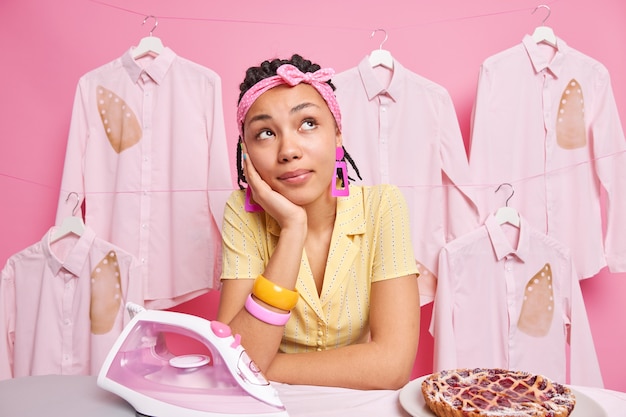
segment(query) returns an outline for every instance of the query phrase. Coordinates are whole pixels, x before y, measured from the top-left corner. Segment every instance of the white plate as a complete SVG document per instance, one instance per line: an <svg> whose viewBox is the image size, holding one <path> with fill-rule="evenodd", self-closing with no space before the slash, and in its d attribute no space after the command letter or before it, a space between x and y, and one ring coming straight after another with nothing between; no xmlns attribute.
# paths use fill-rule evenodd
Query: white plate
<svg viewBox="0 0 626 417"><path fill-rule="evenodd" d="M433 417L435 415L425 403L421 390L421 382L429 376L425 375L410 382L401 389L399 395L399 400L402 408L414 417ZM572 388L571 389L576 398L576 405L570 417L609 417L598 403L590 397Z"/></svg>

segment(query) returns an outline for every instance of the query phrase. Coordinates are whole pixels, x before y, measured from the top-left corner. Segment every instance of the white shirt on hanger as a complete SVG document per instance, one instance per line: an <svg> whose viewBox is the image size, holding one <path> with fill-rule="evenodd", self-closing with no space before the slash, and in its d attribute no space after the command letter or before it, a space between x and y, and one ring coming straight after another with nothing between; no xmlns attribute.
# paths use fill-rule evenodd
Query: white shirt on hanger
<svg viewBox="0 0 626 417"><path fill-rule="evenodd" d="M439 276L430 329L434 339L434 370L472 367L516 369L544 375L565 384L568 365L566 361L568 346L570 351L570 384L603 387L602 378L576 270L568 250L563 244L533 228L524 217L520 215L520 228L500 223L491 213L483 226L447 244L441 251L439 262Z"/></svg>
<svg viewBox="0 0 626 417"><path fill-rule="evenodd" d="M52 227L40 241L11 256L2 270L0 285L0 332L3 341L0 345L0 380L17 377L52 374L73 375L96 375L117 338L130 319L125 307L126 301L143 305L143 286L138 263L135 257L122 249L97 237L92 228L86 227L81 236L71 235L52 242L52 236L58 227Z"/></svg>
<svg viewBox="0 0 626 417"><path fill-rule="evenodd" d="M218 287L221 267L221 224L225 202L233 188L223 117L221 79L214 71L178 56L167 46L156 58L147 56L137 61L132 58L132 48L119 58L87 73L78 82L71 122L57 214L57 223L70 214L74 204L65 204L67 193L75 192L86 201L85 224L94 229L98 236L117 245L136 256L141 263L147 308L168 308Z"/></svg>
<svg viewBox="0 0 626 417"><path fill-rule="evenodd" d="M415 255L420 271L420 296L422 305L432 301L435 292L438 254L445 242L478 227L478 216L470 190L461 187L469 181L469 168L462 136L451 97L443 87L410 71L395 60L392 73L383 68L373 68L366 56L357 66L334 76L332 80L336 87L336 95L342 111L343 138L346 149L355 161L366 185L389 183L398 186L407 201L411 218L411 234ZM377 69L385 71L385 77L390 77L388 85L381 82L376 73ZM357 178L353 172L350 177Z"/></svg>
<svg viewBox="0 0 626 417"><path fill-rule="evenodd" d="M511 183L515 190L515 206L535 227L569 247L578 272L582 278L594 276L607 264L612 272L626 272L626 150L626 144L607 69L599 62L570 47L559 37L556 48L536 42L527 34L521 43L488 58L481 66L474 112L470 157L470 166L477 191L481 191L481 213L490 213L502 204L502 197L493 192L499 183ZM607 191L606 234L604 238L601 203L601 186Z"/></svg>

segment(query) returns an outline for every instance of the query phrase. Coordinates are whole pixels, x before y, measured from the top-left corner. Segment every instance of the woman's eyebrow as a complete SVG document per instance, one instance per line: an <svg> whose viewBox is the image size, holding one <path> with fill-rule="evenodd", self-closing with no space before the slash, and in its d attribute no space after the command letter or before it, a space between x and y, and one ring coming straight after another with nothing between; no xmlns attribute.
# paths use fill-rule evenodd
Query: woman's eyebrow
<svg viewBox="0 0 626 417"><path fill-rule="evenodd" d="M255 122L255 121L268 120L272 118L270 115L264 114L260 114L253 116L248 122L248 124Z"/></svg>
<svg viewBox="0 0 626 417"><path fill-rule="evenodd" d="M306 108L311 107L315 107L319 108L319 106L317 104L309 102L305 102L295 106L290 110L290 114L293 114Z"/></svg>
<svg viewBox="0 0 626 417"><path fill-rule="evenodd" d="M320 108L317 104L309 102L305 102L295 106L290 110L290 114L294 114L306 108L311 107L315 107ZM251 117L247 124L249 124L257 121L261 121L273 119L271 118L273 117L267 114L258 114L252 117Z"/></svg>

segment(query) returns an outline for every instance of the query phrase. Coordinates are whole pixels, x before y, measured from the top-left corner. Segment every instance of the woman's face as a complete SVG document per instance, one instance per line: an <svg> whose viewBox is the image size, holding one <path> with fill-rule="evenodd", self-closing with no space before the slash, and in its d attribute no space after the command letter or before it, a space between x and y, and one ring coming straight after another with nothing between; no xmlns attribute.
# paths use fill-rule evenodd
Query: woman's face
<svg viewBox="0 0 626 417"><path fill-rule="evenodd" d="M244 120L244 139L248 155L262 179L269 184L272 189L283 195L295 204L305 206L321 199L330 198L330 183L334 180L335 148L341 145L341 135L336 126L335 120L325 101L317 91L309 85L303 83L293 87L283 85L275 87L262 94L251 106Z"/></svg>

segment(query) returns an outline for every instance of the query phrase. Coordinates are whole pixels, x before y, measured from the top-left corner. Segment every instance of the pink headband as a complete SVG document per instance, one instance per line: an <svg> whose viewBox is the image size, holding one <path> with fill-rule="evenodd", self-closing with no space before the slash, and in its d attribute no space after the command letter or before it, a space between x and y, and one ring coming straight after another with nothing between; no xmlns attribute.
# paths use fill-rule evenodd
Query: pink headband
<svg viewBox="0 0 626 417"><path fill-rule="evenodd" d="M334 117L339 130L341 130L341 115L338 103L334 93L330 85L326 83L334 74L334 70L330 68L321 69L313 73L303 73L293 65L289 64L284 64L277 69L277 75L263 79L246 91L241 100L238 106L237 113L237 122L240 136L243 138L243 123L246 115L252 105L261 94L274 87L285 84L293 87L303 82L308 84L315 88L324 99Z"/></svg>

